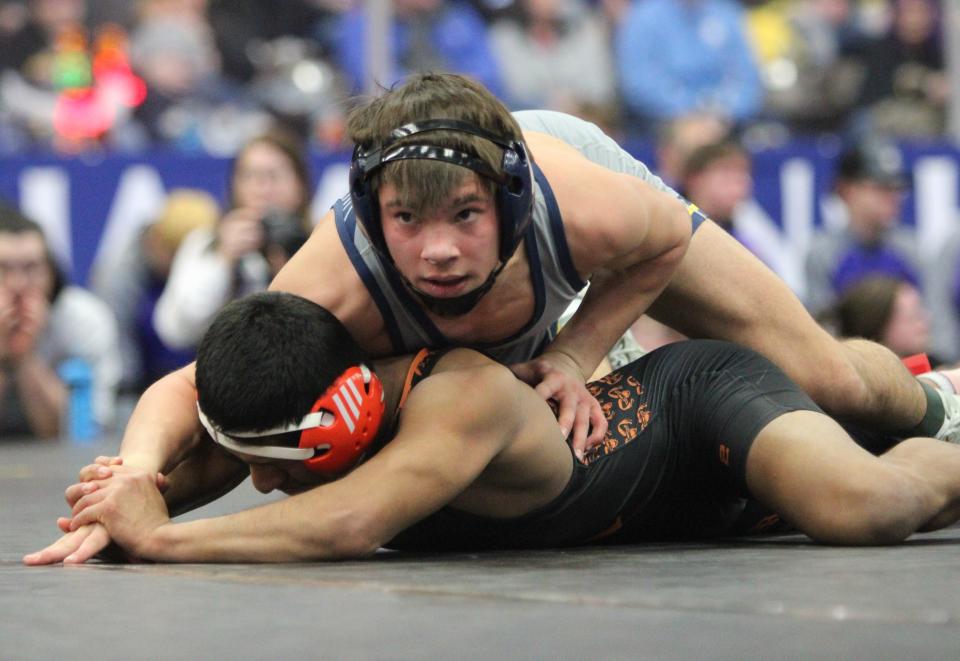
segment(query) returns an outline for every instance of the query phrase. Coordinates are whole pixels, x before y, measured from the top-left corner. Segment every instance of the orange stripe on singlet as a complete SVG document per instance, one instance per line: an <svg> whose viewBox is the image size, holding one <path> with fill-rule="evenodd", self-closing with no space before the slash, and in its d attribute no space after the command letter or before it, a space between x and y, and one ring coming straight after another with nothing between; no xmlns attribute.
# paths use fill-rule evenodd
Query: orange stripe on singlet
<svg viewBox="0 0 960 661"><path fill-rule="evenodd" d="M591 543L613 534L623 527L623 521L621 517L617 516L613 523L604 530L587 539L585 543Z"/></svg>
<svg viewBox="0 0 960 661"><path fill-rule="evenodd" d="M423 348L413 358L407 372L397 409L398 413L403 408L405 401L411 389L413 380L417 374L417 371L420 365L430 352L427 348Z"/></svg>

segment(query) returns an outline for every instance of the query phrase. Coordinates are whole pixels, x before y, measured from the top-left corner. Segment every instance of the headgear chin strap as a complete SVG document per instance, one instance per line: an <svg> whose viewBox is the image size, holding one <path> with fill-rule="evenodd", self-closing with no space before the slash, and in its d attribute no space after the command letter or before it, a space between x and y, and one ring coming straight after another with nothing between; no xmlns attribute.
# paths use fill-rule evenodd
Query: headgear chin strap
<svg viewBox="0 0 960 661"><path fill-rule="evenodd" d="M443 318L454 318L467 313L475 307L483 296L488 293L495 283L497 277L506 264L501 261L490 273L482 284L466 293L455 297L435 297L418 289L404 277L400 276L404 283L413 295L417 297L427 309Z"/></svg>
<svg viewBox="0 0 960 661"><path fill-rule="evenodd" d="M199 419L213 440L229 450L254 456L287 460L302 460L310 471L324 473L339 473L353 467L363 456L377 435L384 415L384 395L381 382L367 366L362 364L347 369L314 404L310 412L298 422L269 429L252 432L225 431L212 424L197 403Z"/></svg>

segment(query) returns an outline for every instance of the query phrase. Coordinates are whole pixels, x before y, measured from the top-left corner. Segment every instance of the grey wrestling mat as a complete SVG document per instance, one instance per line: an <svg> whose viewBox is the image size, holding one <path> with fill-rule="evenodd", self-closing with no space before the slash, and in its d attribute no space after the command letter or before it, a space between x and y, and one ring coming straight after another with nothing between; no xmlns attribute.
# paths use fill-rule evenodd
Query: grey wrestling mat
<svg viewBox="0 0 960 661"><path fill-rule="evenodd" d="M417 556L384 552L369 561L285 566L219 565L92 565L81 567L26 568L19 558L56 539L55 517L65 511L61 493L83 463L114 448L113 443L90 447L36 442L0 442L0 659L597 659L960 659L960 527L915 537L898 547L849 549L818 546L799 536L758 538L722 544L650 545L605 549ZM263 497L247 484L204 514L217 514L263 502Z"/></svg>

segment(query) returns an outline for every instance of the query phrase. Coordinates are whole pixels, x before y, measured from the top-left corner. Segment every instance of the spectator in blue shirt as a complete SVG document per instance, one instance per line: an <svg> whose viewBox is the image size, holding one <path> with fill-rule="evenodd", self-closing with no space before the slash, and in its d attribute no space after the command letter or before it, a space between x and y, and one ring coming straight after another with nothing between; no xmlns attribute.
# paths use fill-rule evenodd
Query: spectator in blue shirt
<svg viewBox="0 0 960 661"><path fill-rule="evenodd" d="M499 96L503 92L500 73L489 44L487 26L475 9L464 1L442 2L438 0L396 0L393 4L393 18L390 37L394 69L387 80L377 80L380 85L388 86L411 73L426 71L449 71L471 76ZM342 16L335 45L335 58L346 78L352 92L361 92L365 89L368 72L365 57L365 43L368 18L362 7L356 7Z"/></svg>
<svg viewBox="0 0 960 661"><path fill-rule="evenodd" d="M616 56L623 97L629 109L637 118L657 122L701 110L717 113L738 122L751 119L760 111L763 99L762 85L756 61L745 32L743 12L739 4L728 0L645 0L634 2L624 18L616 38Z"/></svg>

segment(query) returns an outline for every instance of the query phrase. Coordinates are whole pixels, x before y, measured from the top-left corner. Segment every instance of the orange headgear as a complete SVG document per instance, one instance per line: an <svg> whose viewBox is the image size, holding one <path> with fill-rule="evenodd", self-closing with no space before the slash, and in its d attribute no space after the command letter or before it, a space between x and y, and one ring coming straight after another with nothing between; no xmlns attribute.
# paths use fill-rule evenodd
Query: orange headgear
<svg viewBox="0 0 960 661"><path fill-rule="evenodd" d="M201 410L198 401L198 414L201 422L213 440L229 450L255 456L291 460L303 460L308 469L315 472L338 473L353 467L363 456L379 431L385 408L382 384L375 374L364 364L349 368L317 399L310 412L298 422L266 430L251 432L227 432L215 427Z"/></svg>

